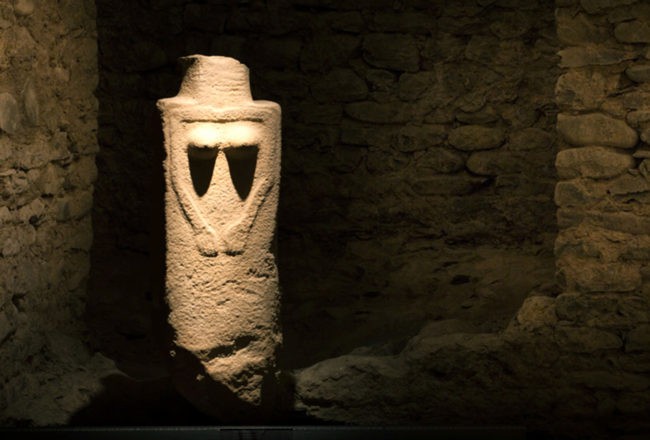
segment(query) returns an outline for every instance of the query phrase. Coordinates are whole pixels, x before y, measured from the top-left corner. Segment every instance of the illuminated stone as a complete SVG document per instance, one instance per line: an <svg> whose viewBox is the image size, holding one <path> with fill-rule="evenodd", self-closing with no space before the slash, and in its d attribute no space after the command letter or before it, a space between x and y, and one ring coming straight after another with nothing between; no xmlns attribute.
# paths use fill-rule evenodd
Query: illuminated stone
<svg viewBox="0 0 650 440"><path fill-rule="evenodd" d="M558 153L555 163L559 177L563 179L569 179L577 177L603 178L614 177L620 175L629 169L634 168L635 162L632 155L610 148L595 146L572 148L564 150Z"/></svg>
<svg viewBox="0 0 650 440"><path fill-rule="evenodd" d="M228 388L239 400L255 406L262 404L262 382L275 370L275 353L281 341L278 319L279 299L278 275L272 247L279 190L280 166L280 108L276 103L251 100L248 67L231 58L193 55L182 59L188 65L178 96L157 101L163 120L166 153L165 168L166 192L166 296L170 310L169 321L175 332L174 341L182 353L198 360L204 370L194 374L182 392L201 406L212 397L205 376Z"/></svg>
<svg viewBox="0 0 650 440"><path fill-rule="evenodd" d="M564 114L558 114L557 121L557 128L561 136L569 143L576 146L596 145L601 146L607 146L626 149L635 147L638 141L638 136L635 130L629 127L625 122L600 113L594 113L583 115L575 116Z"/></svg>

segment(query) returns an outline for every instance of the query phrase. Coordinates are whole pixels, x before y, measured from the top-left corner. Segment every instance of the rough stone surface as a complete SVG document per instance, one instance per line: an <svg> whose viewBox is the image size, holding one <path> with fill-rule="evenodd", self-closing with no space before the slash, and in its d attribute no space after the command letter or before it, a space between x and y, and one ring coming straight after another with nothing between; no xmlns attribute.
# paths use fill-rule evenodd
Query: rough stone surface
<svg viewBox="0 0 650 440"><path fill-rule="evenodd" d="M271 250L275 229L274 222L279 193L280 153L280 107L270 101L252 101L247 67L232 58L195 56L183 59L188 66L178 96L159 101L165 134L166 163L166 243L167 259L166 292L170 310L169 321L175 331L174 343L180 348L189 352L200 361L210 379L227 387L242 400L253 405L261 405L263 380L274 372L276 350L281 341L278 324L279 290L275 257ZM181 391L200 406L212 392L207 378L204 383ZM182 372L180 368L177 374L186 374L190 381L197 381L194 370Z"/></svg>
<svg viewBox="0 0 650 440"><path fill-rule="evenodd" d="M507 145L508 149L517 151L542 150L548 149L555 141L554 133L550 133L538 128L533 128L531 127L510 133Z"/></svg>
<svg viewBox="0 0 650 440"><path fill-rule="evenodd" d="M526 299L517 313L516 320L523 330L532 331L544 328L551 328L557 323L558 319L556 311L555 299L545 296L531 296Z"/></svg>
<svg viewBox="0 0 650 440"><path fill-rule="evenodd" d="M558 259L558 266L562 277L566 280L565 285L567 290L576 290L586 292L628 292L633 291L641 286L642 280L638 265L614 262L607 262L603 263L588 259L571 258L567 254L565 258Z"/></svg>
<svg viewBox="0 0 650 440"><path fill-rule="evenodd" d="M578 370L570 375L572 381L595 393L603 393L597 400L604 409L607 401L635 399L630 396L648 388L646 378L637 374L645 367L632 367L647 348L648 261L649 253L647 194L650 189L645 161L647 154L643 145L637 146L639 139L645 143L647 120L646 66L642 58L633 53L644 54L640 43L647 41L648 8L645 2L598 0L581 0L580 4L564 5L555 14L567 23L563 32L565 44L572 46L561 50L562 66L568 69L557 81L556 96L562 113L558 115L558 132L569 145L584 147L564 149L558 154L556 164L560 180L556 187L555 201L558 206L558 225L560 229L555 245L556 263L563 292L557 297L555 310L560 321L555 331L555 341L567 352L598 353L618 366L611 368L604 365L597 368L573 361ZM613 410L628 414L648 412L647 405L636 400L636 410L625 403L604 411L610 418ZM602 146L621 148L638 148L626 154ZM639 432L647 432L647 428L631 422ZM620 393L623 398L609 397ZM569 23L578 27L570 30Z"/></svg>
<svg viewBox="0 0 650 440"><path fill-rule="evenodd" d="M419 70L419 52L416 44L416 40L410 35L380 34L371 34L364 37L363 44L364 58L371 66L393 70L411 72Z"/></svg>
<svg viewBox="0 0 650 440"><path fill-rule="evenodd" d="M20 116L16 99L9 93L0 93L0 129L9 134L13 134L17 131L20 120Z"/></svg>
<svg viewBox="0 0 650 440"><path fill-rule="evenodd" d="M369 92L365 82L351 69L334 69L314 83L311 88L312 94L316 100L322 102L343 101L343 102L360 100L365 98Z"/></svg>
<svg viewBox="0 0 650 440"><path fill-rule="evenodd" d="M600 47L592 45L587 46L576 46L563 49L558 53L561 57L560 67L571 68L589 66L601 66L614 65L634 58L635 54L633 51L621 49L615 49L604 46Z"/></svg>
<svg viewBox="0 0 650 440"><path fill-rule="evenodd" d="M617 25L614 32L616 39L624 43L646 43L650 42L650 25L644 20L635 20L633 21L621 23Z"/></svg>
<svg viewBox="0 0 650 440"><path fill-rule="evenodd" d="M650 81L650 65L634 65L627 68L625 72L627 76L631 79L636 82L646 82Z"/></svg>
<svg viewBox="0 0 650 440"><path fill-rule="evenodd" d="M632 4L636 2L636 0L580 0L580 4L584 9L587 13L592 14L608 12L609 9L621 6Z"/></svg>
<svg viewBox="0 0 650 440"><path fill-rule="evenodd" d="M491 149L499 147L504 142L504 133L502 129L481 126L477 125L465 125L452 130L449 135L449 144L460 150L467 151Z"/></svg>
<svg viewBox="0 0 650 440"><path fill-rule="evenodd" d="M560 178L567 179L571 179L577 177L604 178L615 177L634 167L635 163L634 158L629 154L609 148L601 147L582 147L566 149L558 153L556 160L556 167Z"/></svg>
<svg viewBox="0 0 650 440"><path fill-rule="evenodd" d="M559 77L556 84L556 100L559 107L563 109L568 108L583 111L591 111L598 110L605 102L608 96L616 91L618 80L618 75L607 75L597 70L589 69L571 69Z"/></svg>
<svg viewBox="0 0 650 440"><path fill-rule="evenodd" d="M586 43L603 43L607 38L607 27L598 26L592 22L587 14L576 14L567 9L559 9L556 14L556 20L558 39L563 43L569 45L578 45Z"/></svg>
<svg viewBox="0 0 650 440"><path fill-rule="evenodd" d="M587 179L574 179L567 181L562 181L558 182L555 188L555 203L561 207L565 207L586 206L602 200L607 191L602 186L594 185L593 182Z"/></svg>
<svg viewBox="0 0 650 440"><path fill-rule="evenodd" d="M103 379L118 372L113 362L86 344L87 333L83 322L92 237L90 212L96 172L95 162L98 104L95 92L97 81L97 34L91 1L73 0L59 2L13 0L0 4L0 177L0 366L0 426L55 426L70 423L71 417L104 391Z"/></svg>
<svg viewBox="0 0 650 440"><path fill-rule="evenodd" d="M453 174L453 176L435 176L417 180L413 187L415 192L422 195L463 195L472 193L484 183L486 179L470 176L463 176L463 178Z"/></svg>
<svg viewBox="0 0 650 440"><path fill-rule="evenodd" d="M557 126L559 134L569 143L576 146L598 145L603 146L608 146L620 148L632 148L638 143L638 135L635 130L629 127L625 121L616 119L600 113L595 113L577 116L562 114L558 114Z"/></svg>
<svg viewBox="0 0 650 440"><path fill-rule="evenodd" d="M626 338L625 347L626 352L632 352L636 351L643 352L647 352L650 348L650 325L644 324L645 325L640 325L632 330L628 333Z"/></svg>
<svg viewBox="0 0 650 440"><path fill-rule="evenodd" d="M555 329L554 336L559 346L564 350L581 353L591 353L604 350L618 349L622 347L623 343L619 337L613 333L593 328L583 327L574 327L563 325L565 326L559 326Z"/></svg>
<svg viewBox="0 0 650 440"><path fill-rule="evenodd" d="M472 153L467 161L467 168L472 172L479 175L492 176L504 175L520 173L524 173L536 167L533 154L515 154L510 151L501 150L497 151L489 150L491 151L480 151Z"/></svg>

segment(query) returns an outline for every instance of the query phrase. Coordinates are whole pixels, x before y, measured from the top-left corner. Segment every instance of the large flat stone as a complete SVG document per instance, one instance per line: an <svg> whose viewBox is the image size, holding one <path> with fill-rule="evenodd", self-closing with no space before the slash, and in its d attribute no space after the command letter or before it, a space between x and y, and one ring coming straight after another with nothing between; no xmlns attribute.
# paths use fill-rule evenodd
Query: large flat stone
<svg viewBox="0 0 650 440"><path fill-rule="evenodd" d="M618 64L623 61L635 58L635 52L606 47L590 46L573 46L559 51L558 54L561 58L560 67L565 67L569 68L595 65L597 66Z"/></svg>
<svg viewBox="0 0 650 440"><path fill-rule="evenodd" d="M650 218L629 212L602 212L598 213L589 213L587 220L592 223L610 230L642 235L648 233L650 230Z"/></svg>
<svg viewBox="0 0 650 440"><path fill-rule="evenodd" d="M326 71L334 67L347 65L348 61L360 45L359 37L343 34L319 35L303 46L300 55L300 66L303 71L310 72L317 72Z"/></svg>
<svg viewBox="0 0 650 440"><path fill-rule="evenodd" d="M634 81L639 83L646 82L650 81L650 65L645 64L643 65L634 65L627 68L625 72L628 77Z"/></svg>
<svg viewBox="0 0 650 440"><path fill-rule="evenodd" d="M572 69L558 77L555 89L556 102L560 108L565 108L580 111L596 111L607 98L611 92L615 91L619 79L619 75L604 75L602 72L579 69Z"/></svg>
<svg viewBox="0 0 650 440"><path fill-rule="evenodd" d="M439 175L418 179L413 184L413 189L417 194L424 195L464 195L472 193L482 185L486 180L485 178L475 177L467 175Z"/></svg>
<svg viewBox="0 0 650 440"><path fill-rule="evenodd" d="M557 155L555 164L558 174L561 179L571 179L576 177L605 178L614 177L620 175L629 169L635 167L635 162L631 154L628 154L604 147L583 147L579 148L573 148L561 151Z"/></svg>
<svg viewBox="0 0 650 440"><path fill-rule="evenodd" d="M368 89L365 81L360 78L352 69L343 69L337 68L315 81L311 88L312 94L317 101L324 102L341 101L346 102L364 99L368 93Z"/></svg>
<svg viewBox="0 0 650 440"><path fill-rule="evenodd" d="M631 175L633 174L625 173L607 184L607 189L610 194L614 196L621 196L642 193L650 191L650 182L643 175L639 174Z"/></svg>
<svg viewBox="0 0 650 440"><path fill-rule="evenodd" d="M510 150L527 150L548 149L553 143L553 134L539 128L529 127L531 128L525 128L519 131L510 132L507 147Z"/></svg>
<svg viewBox="0 0 650 440"><path fill-rule="evenodd" d="M575 12L569 9L558 9L556 13L557 32L558 38L561 42L567 45L581 45L587 43L600 43L606 40L608 36L608 31L607 27L597 27L587 14L575 14Z"/></svg>
<svg viewBox="0 0 650 440"><path fill-rule="evenodd" d="M558 260L557 266L562 277L564 286L568 290L575 290L581 292L630 292L638 289L641 285L642 280L638 264L630 263L608 262L604 263L593 259L585 258L580 258L566 254L563 254Z"/></svg>
<svg viewBox="0 0 650 440"><path fill-rule="evenodd" d="M632 148L638 143L638 136L637 132L627 125L625 121L613 118L601 113L593 113L589 114L575 116L564 114L558 114L557 121L557 128L561 136L569 143L576 146L596 145L623 148Z"/></svg>
<svg viewBox="0 0 650 440"><path fill-rule="evenodd" d="M435 72L425 71L424 72L410 73L407 72L402 74L399 78L398 87L398 94L401 100L410 101L418 98L425 92L435 84L436 78Z"/></svg>
<svg viewBox="0 0 650 440"><path fill-rule="evenodd" d="M611 8L618 7L635 3L636 0L580 0L580 4L588 13L593 14L602 13Z"/></svg>
<svg viewBox="0 0 650 440"><path fill-rule="evenodd" d="M580 371L571 373L571 378L574 383L590 388L600 390L633 391L638 391L646 390L650 384L647 377L642 375L598 370L592 371Z"/></svg>
<svg viewBox="0 0 650 440"><path fill-rule="evenodd" d="M419 69L419 51L415 40L411 35L393 34L370 34L365 37L363 43L363 57L369 64L375 67L401 71L414 72Z"/></svg>
<svg viewBox="0 0 650 440"><path fill-rule="evenodd" d="M624 22L617 25L614 32L616 39L624 43L646 43L650 42L650 23L644 20L635 20L628 22Z"/></svg>
<svg viewBox="0 0 650 440"><path fill-rule="evenodd" d="M388 126L367 125L362 123L345 120L342 125L340 138L343 143L352 145L369 146L379 147L383 151L388 151L394 149L405 152L410 152L428 149L443 143L446 134L445 127L441 125L430 124L426 124L418 126L408 125L396 126L392 125ZM359 117L372 117L361 113ZM359 110L359 108L352 107L353 110Z"/></svg>
<svg viewBox="0 0 650 440"><path fill-rule="evenodd" d="M415 160L418 168L427 168L438 173L452 173L460 170L465 166L465 161L462 155L449 149L438 147L430 148Z"/></svg>
<svg viewBox="0 0 650 440"><path fill-rule="evenodd" d="M650 325L645 324L631 330L628 334L626 338L625 349L626 352L643 351L650 352Z"/></svg>
<svg viewBox="0 0 650 440"><path fill-rule="evenodd" d="M623 344L620 338L613 333L589 327L581 327L559 326L555 331L555 338L557 343L564 349L577 353L590 353L602 350L608 350L621 348Z"/></svg>
<svg viewBox="0 0 650 440"><path fill-rule="evenodd" d="M560 320L583 324L587 326L597 326L603 328L632 328L637 326L639 322L648 321L647 301L636 295L622 295L618 293L610 293L594 295L575 292L567 292L559 295L556 299L556 313Z"/></svg>
<svg viewBox="0 0 650 440"><path fill-rule="evenodd" d="M493 149L499 147L503 142L505 138L503 129L475 125L466 125L455 128L450 132L448 140L450 145L460 150L467 151Z"/></svg>
<svg viewBox="0 0 650 440"><path fill-rule="evenodd" d="M587 295L575 292L565 292L556 297L556 311L557 315L560 320L583 323L588 324L602 317L602 313L607 310L615 310L617 307L618 299L616 294L591 295Z"/></svg>
<svg viewBox="0 0 650 440"><path fill-rule="evenodd" d="M0 129L10 134L15 133L18 127L20 118L20 113L16 99L10 93L0 93Z"/></svg>
<svg viewBox="0 0 650 440"><path fill-rule="evenodd" d="M578 206L582 207L603 199L606 194L604 187L591 184L585 179L575 179L571 180L558 182L555 188L554 200L557 206L564 207L574 207Z"/></svg>
<svg viewBox="0 0 650 440"><path fill-rule="evenodd" d="M467 166L468 170L478 175L493 176L507 174L512 174L524 171L530 167L526 160L522 157L513 153L512 151L502 150L488 150L486 151L479 151L472 153L467 162Z"/></svg>
<svg viewBox="0 0 650 440"><path fill-rule="evenodd" d="M345 106L345 113L351 117L360 121L378 123L404 123L412 120L416 109L411 105L400 103L380 103L372 101L353 102Z"/></svg>
<svg viewBox="0 0 650 440"><path fill-rule="evenodd" d="M373 31L382 32L398 32L427 34L436 28L437 22L436 17L429 13L417 12L410 12L404 11L398 14L394 13L385 13L381 12L375 13L370 22L370 27Z"/></svg>

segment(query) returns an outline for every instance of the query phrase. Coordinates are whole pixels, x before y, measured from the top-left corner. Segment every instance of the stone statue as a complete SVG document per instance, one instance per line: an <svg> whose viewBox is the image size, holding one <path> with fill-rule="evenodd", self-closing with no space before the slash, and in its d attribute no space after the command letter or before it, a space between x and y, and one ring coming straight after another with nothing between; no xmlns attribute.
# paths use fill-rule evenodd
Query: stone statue
<svg viewBox="0 0 650 440"><path fill-rule="evenodd" d="M205 373L196 374L194 387L201 388L200 381L211 380L224 385L241 400L255 406L261 403L262 383L275 370L275 353L282 340L278 322L279 304L278 276L273 249L280 174L280 106L274 102L252 100L247 67L233 58L195 55L180 59L187 65L178 96L157 101L162 115L166 154L164 166L166 185L166 298L170 309L169 322L173 328L175 345L200 361Z"/></svg>

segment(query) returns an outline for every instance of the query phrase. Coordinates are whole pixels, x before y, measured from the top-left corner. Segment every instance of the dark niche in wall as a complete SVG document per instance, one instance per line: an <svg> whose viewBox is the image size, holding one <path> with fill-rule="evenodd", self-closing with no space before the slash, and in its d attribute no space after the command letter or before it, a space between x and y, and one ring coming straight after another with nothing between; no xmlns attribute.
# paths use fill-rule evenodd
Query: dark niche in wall
<svg viewBox="0 0 650 440"><path fill-rule="evenodd" d="M250 67L254 98L277 101L283 108L282 182L278 226L278 258L283 297L284 346L280 366L288 371L351 352L396 355L429 322L440 332L488 333L503 330L531 291L550 296L555 292L552 247L556 226L553 200L555 144L554 84L557 77L553 5L545 3L523 9L515 2L486 2L467 8L464 2L378 1L344 2L309 1L263 2L212 1L118 2L98 0L100 144L94 214L95 237L88 315L96 346L115 360L132 377L149 380L166 376L169 338L163 294L164 242L161 126L154 101L177 93L181 74L176 59L194 53L233 56Z"/></svg>

